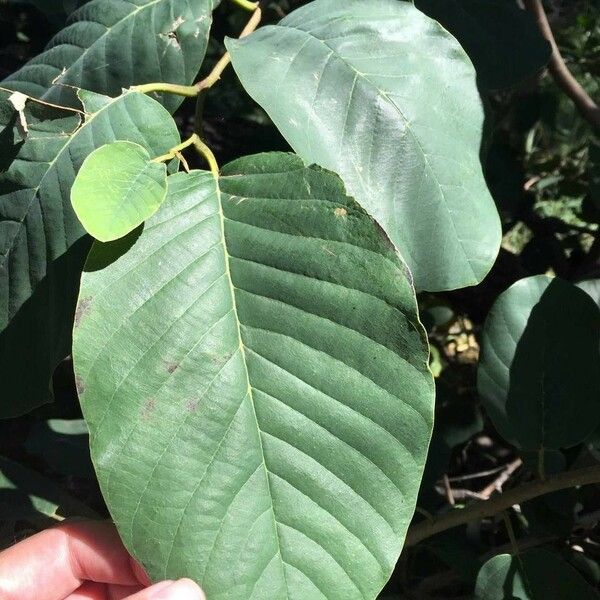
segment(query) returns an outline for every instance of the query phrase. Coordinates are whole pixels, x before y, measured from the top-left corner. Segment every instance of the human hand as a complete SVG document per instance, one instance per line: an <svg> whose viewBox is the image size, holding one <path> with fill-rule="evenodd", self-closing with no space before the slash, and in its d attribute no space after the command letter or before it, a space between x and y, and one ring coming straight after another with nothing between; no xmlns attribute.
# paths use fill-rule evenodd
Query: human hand
<svg viewBox="0 0 600 600"><path fill-rule="evenodd" d="M90 522L66 523L39 533L0 553L0 600L205 600L205 596L197 585L189 579L181 579L177 581L165 581L152 585L146 574L126 551L114 527L107 522Z"/></svg>

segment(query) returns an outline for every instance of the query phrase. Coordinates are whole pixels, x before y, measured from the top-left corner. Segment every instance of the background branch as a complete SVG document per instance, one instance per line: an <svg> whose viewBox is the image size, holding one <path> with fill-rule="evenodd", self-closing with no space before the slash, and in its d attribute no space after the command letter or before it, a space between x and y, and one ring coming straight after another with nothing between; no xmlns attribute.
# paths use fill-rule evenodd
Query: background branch
<svg viewBox="0 0 600 600"><path fill-rule="evenodd" d="M596 483L600 483L600 465L560 473L542 481L538 480L525 484L485 501L478 501L462 509L456 509L433 518L419 523L410 528L405 543L406 547L414 545L425 539L443 531L462 525L474 520L492 516L498 514L512 506L552 492L571 487Z"/></svg>
<svg viewBox="0 0 600 600"><path fill-rule="evenodd" d="M600 108L588 94L575 78L569 70L560 52L550 26L546 13L540 0L524 0L525 7L532 13L536 20L541 33L550 44L552 49L552 53L548 67L557 85L572 99L582 116L596 129L600 129Z"/></svg>

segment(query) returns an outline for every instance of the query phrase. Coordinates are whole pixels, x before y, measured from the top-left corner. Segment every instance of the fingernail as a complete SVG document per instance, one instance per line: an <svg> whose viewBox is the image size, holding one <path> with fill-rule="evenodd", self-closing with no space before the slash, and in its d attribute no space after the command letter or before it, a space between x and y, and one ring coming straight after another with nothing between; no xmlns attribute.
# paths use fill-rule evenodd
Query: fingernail
<svg viewBox="0 0 600 600"><path fill-rule="evenodd" d="M156 599L163 598L162 593L168 588L172 586L175 582L172 580L165 580L160 582L153 585L147 590L149 599L158 598Z"/></svg>
<svg viewBox="0 0 600 600"><path fill-rule="evenodd" d="M153 591L150 598L162 599L193 600L205 600L205 595L197 584L189 578L182 578L166 587L159 590L155 596Z"/></svg>

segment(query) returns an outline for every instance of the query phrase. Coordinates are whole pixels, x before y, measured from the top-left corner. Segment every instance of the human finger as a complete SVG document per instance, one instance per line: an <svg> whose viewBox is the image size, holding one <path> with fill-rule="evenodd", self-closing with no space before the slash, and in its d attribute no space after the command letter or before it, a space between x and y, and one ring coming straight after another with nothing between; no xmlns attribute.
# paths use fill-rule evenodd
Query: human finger
<svg viewBox="0 0 600 600"><path fill-rule="evenodd" d="M190 579L185 578L175 581L164 581L143 590L127 598L127 600L206 600L205 596L200 587Z"/></svg>
<svg viewBox="0 0 600 600"><path fill-rule="evenodd" d="M39 533L19 543L0 554L0 598L12 600L63 600L78 589L86 581L132 586L149 583L140 579L139 568L130 557L123 545L113 525L107 522L96 522L91 521L65 524Z"/></svg>

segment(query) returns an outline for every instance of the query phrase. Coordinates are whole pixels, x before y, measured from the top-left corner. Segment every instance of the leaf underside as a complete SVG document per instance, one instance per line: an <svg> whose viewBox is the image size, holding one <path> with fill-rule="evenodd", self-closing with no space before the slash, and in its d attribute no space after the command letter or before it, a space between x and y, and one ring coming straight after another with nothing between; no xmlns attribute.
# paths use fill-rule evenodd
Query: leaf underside
<svg viewBox="0 0 600 600"><path fill-rule="evenodd" d="M168 112L152 99L135 92L113 99L81 90L80 95L87 114L83 123L72 113L51 109L28 101L26 110L30 130L26 140L13 139L14 129L10 124L3 130L5 149L3 171L0 175L0 371L4 393L0 408L0 418L18 416L51 399L49 380L56 366L70 352L72 327L80 276L90 243L71 206L70 191L76 174L85 158L96 146L126 138L148 149L152 155L164 153L179 142L179 134Z"/></svg>
<svg viewBox="0 0 600 600"><path fill-rule="evenodd" d="M294 150L309 163L315 163L339 173L349 192L377 219L400 251L412 272L417 289L442 290L463 287L480 282L490 269L498 252L501 233L498 215L483 177L479 156L484 111L476 88L474 68L463 49L450 34L407 2L392 0L317 0L289 14L277 25L263 27L241 40L226 39L235 69L245 89L267 112Z"/></svg>
<svg viewBox="0 0 600 600"><path fill-rule="evenodd" d="M345 194L339 179L290 155L272 154L241 159L225 168L218 182L205 171L170 176L167 200L145 226L121 241L94 245L83 279L79 306L86 308L74 335L74 361L83 410L90 428L92 452L103 493L125 543L155 579L191 576L202 584L209 598L246 599L375 598L392 572L413 512L432 427L433 385L427 366L427 344L407 271L390 242L367 214Z"/></svg>

